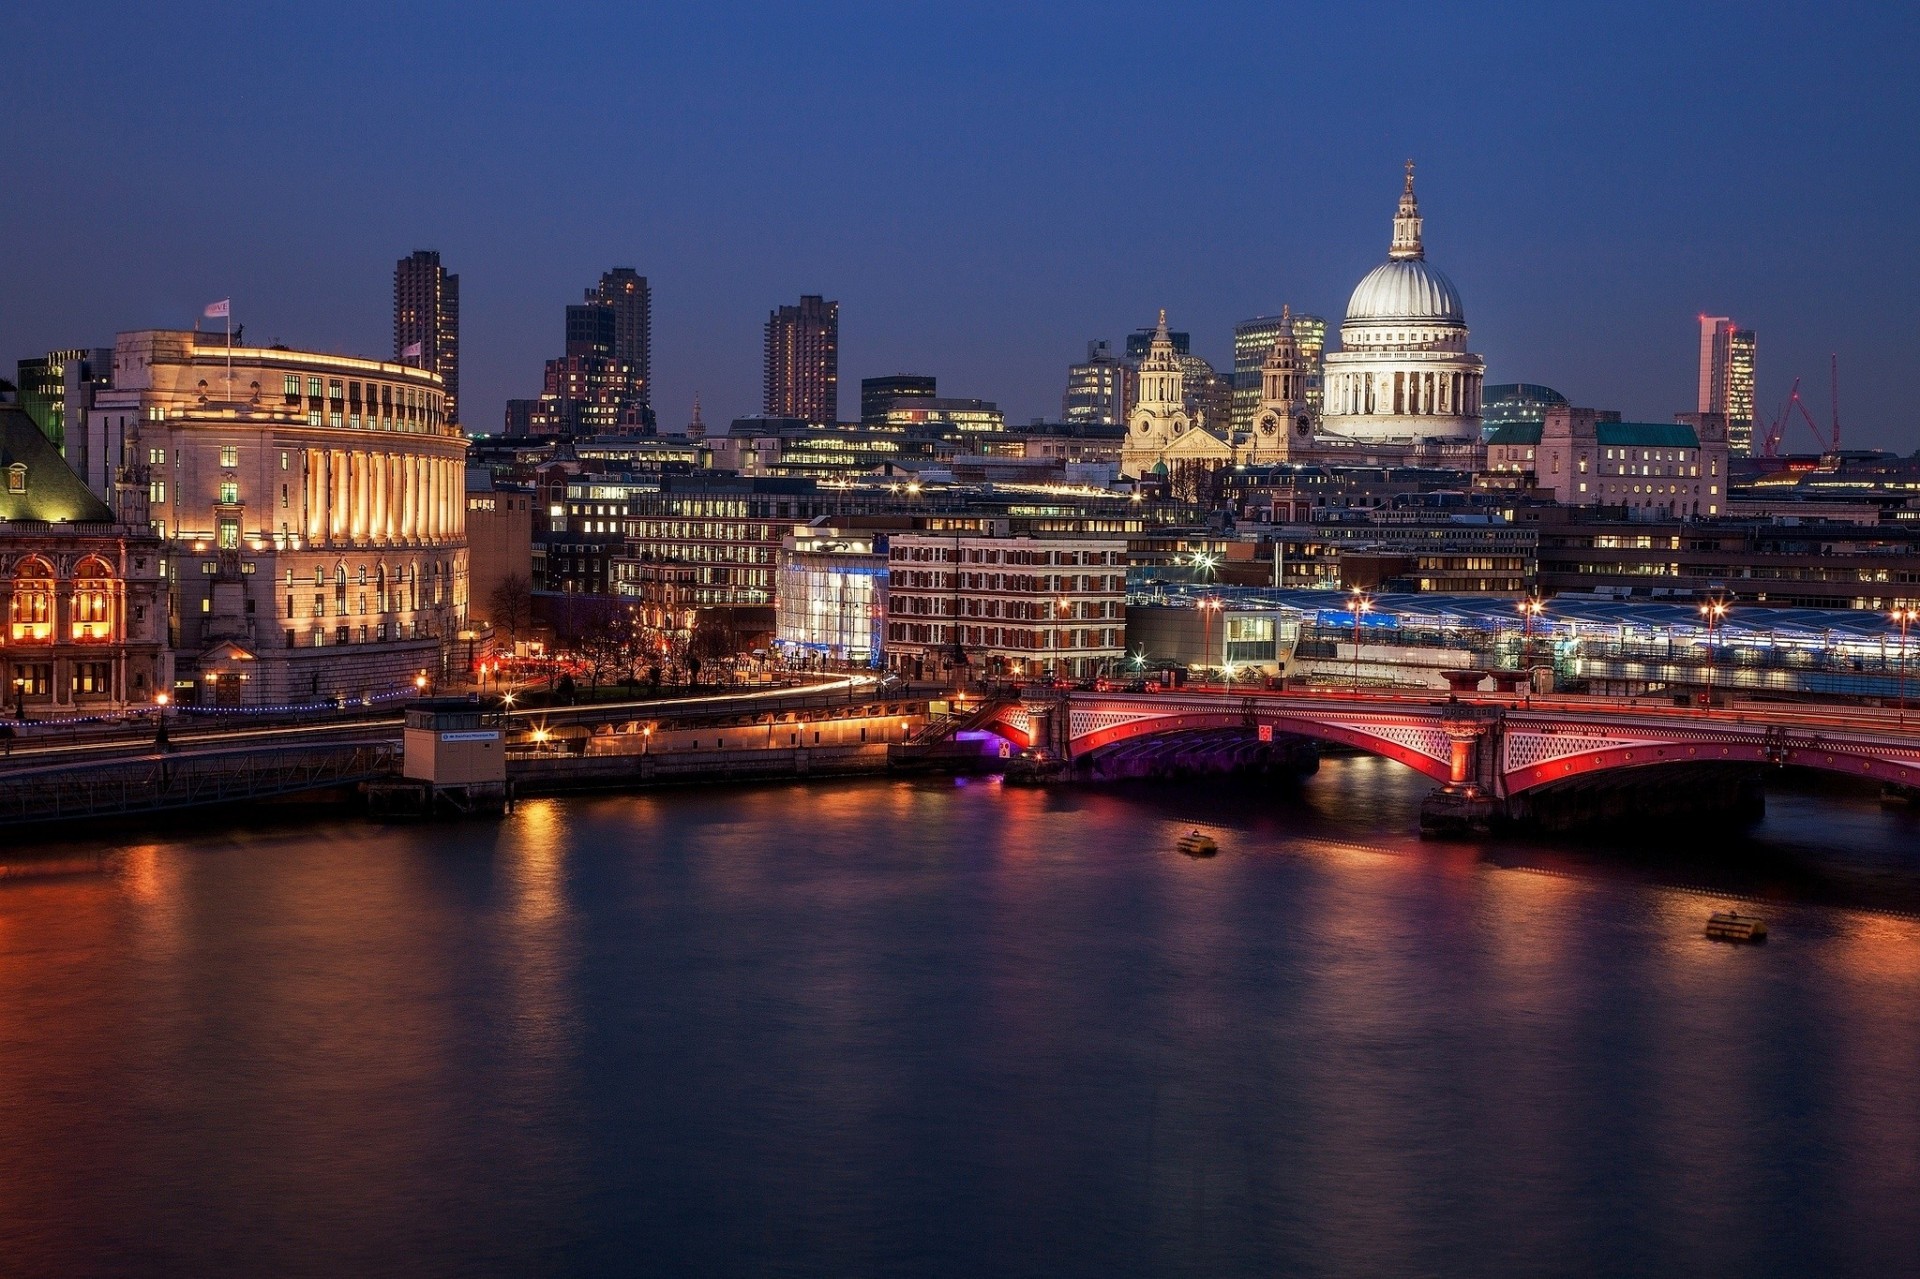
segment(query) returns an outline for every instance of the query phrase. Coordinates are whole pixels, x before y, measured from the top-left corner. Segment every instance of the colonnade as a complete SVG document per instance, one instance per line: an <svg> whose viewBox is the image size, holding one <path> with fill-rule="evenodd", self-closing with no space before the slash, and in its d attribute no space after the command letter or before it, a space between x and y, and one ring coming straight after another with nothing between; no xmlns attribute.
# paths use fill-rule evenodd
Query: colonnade
<svg viewBox="0 0 1920 1279"><path fill-rule="evenodd" d="M381 543L454 541L464 536L464 468L460 459L363 450L310 449L306 450L305 539L310 545L330 542Z"/></svg>
<svg viewBox="0 0 1920 1279"><path fill-rule="evenodd" d="M1387 373L1336 373L1331 380L1332 412L1343 415L1474 416L1480 412L1483 376L1478 373L1410 370Z"/></svg>

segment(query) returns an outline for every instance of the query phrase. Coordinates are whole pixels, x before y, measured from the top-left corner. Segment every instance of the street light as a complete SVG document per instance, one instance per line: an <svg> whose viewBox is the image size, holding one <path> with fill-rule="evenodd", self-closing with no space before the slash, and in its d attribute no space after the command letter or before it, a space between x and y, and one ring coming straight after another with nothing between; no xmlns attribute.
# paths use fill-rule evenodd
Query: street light
<svg viewBox="0 0 1920 1279"><path fill-rule="evenodd" d="M1198 602L1197 607L1203 614L1203 658L1202 669L1204 674L1206 662L1211 660L1211 651L1210 636L1214 615L1222 610L1224 604L1218 597L1209 597Z"/></svg>
<svg viewBox="0 0 1920 1279"><path fill-rule="evenodd" d="M156 694L154 699L157 710L157 723L155 739L155 747L164 751L169 744L167 722L168 706L171 700L169 692L161 691Z"/></svg>
<svg viewBox="0 0 1920 1279"><path fill-rule="evenodd" d="M1716 654L1714 646L1714 637L1716 630L1729 612L1729 606L1723 598L1716 597L1701 605L1699 611L1707 622L1707 709L1712 709L1715 678Z"/></svg>
<svg viewBox="0 0 1920 1279"><path fill-rule="evenodd" d="M1520 666L1527 679L1529 698L1532 684L1531 665L1532 636L1535 620L1544 609L1544 604L1537 595L1530 595L1518 602L1517 606L1523 617L1523 643Z"/></svg>
<svg viewBox="0 0 1920 1279"><path fill-rule="evenodd" d="M1892 610L1891 617L1900 627L1899 669L1898 685L1899 725L1904 728L1906 708L1907 644L1909 628L1913 622L1920 619L1920 607L1902 606Z"/></svg>
<svg viewBox="0 0 1920 1279"><path fill-rule="evenodd" d="M1371 599L1365 590L1359 587L1353 587L1351 594L1351 604L1354 620L1353 690L1357 695L1359 689L1361 645L1361 628L1363 615L1371 610Z"/></svg>

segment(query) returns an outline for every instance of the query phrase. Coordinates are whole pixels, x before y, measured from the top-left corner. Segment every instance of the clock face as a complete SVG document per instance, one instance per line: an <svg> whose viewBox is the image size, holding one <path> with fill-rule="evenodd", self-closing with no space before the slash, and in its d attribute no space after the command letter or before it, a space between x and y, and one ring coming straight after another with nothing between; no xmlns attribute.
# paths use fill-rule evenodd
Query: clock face
<svg viewBox="0 0 1920 1279"><path fill-rule="evenodd" d="M1262 419L1260 425L1263 433L1269 435L1274 434L1277 428L1277 420L1271 416L1267 416Z"/></svg>

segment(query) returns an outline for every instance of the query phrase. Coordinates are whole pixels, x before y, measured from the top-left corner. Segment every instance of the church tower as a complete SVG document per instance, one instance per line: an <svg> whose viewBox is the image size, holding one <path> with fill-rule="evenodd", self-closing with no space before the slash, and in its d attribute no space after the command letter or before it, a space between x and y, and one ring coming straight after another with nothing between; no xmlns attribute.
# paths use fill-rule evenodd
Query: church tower
<svg viewBox="0 0 1920 1279"><path fill-rule="evenodd" d="M1128 419L1128 433L1122 460L1122 474L1136 478L1150 475L1172 443L1187 432L1190 422L1185 406L1184 372L1169 333L1165 309L1160 309L1157 326L1138 371L1138 397Z"/></svg>
<svg viewBox="0 0 1920 1279"><path fill-rule="evenodd" d="M1294 459L1311 441L1311 417L1305 397L1306 372L1293 331L1289 307L1283 307L1281 328L1262 368L1262 393L1241 459L1248 464L1273 464Z"/></svg>

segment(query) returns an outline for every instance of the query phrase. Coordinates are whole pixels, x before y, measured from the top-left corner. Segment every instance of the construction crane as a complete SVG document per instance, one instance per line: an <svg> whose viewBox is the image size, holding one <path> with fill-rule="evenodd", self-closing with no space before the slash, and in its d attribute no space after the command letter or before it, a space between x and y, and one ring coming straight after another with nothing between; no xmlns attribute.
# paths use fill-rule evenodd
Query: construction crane
<svg viewBox="0 0 1920 1279"><path fill-rule="evenodd" d="M1768 458L1780 457L1780 448L1787 426L1796 411L1812 433L1823 454L1839 452L1841 436L1838 403L1837 354L1830 356L1832 418L1830 429L1824 431L1812 416L1800 393L1801 378L1796 377L1779 413L1772 421L1765 423L1766 429L1761 439L1762 456Z"/></svg>

